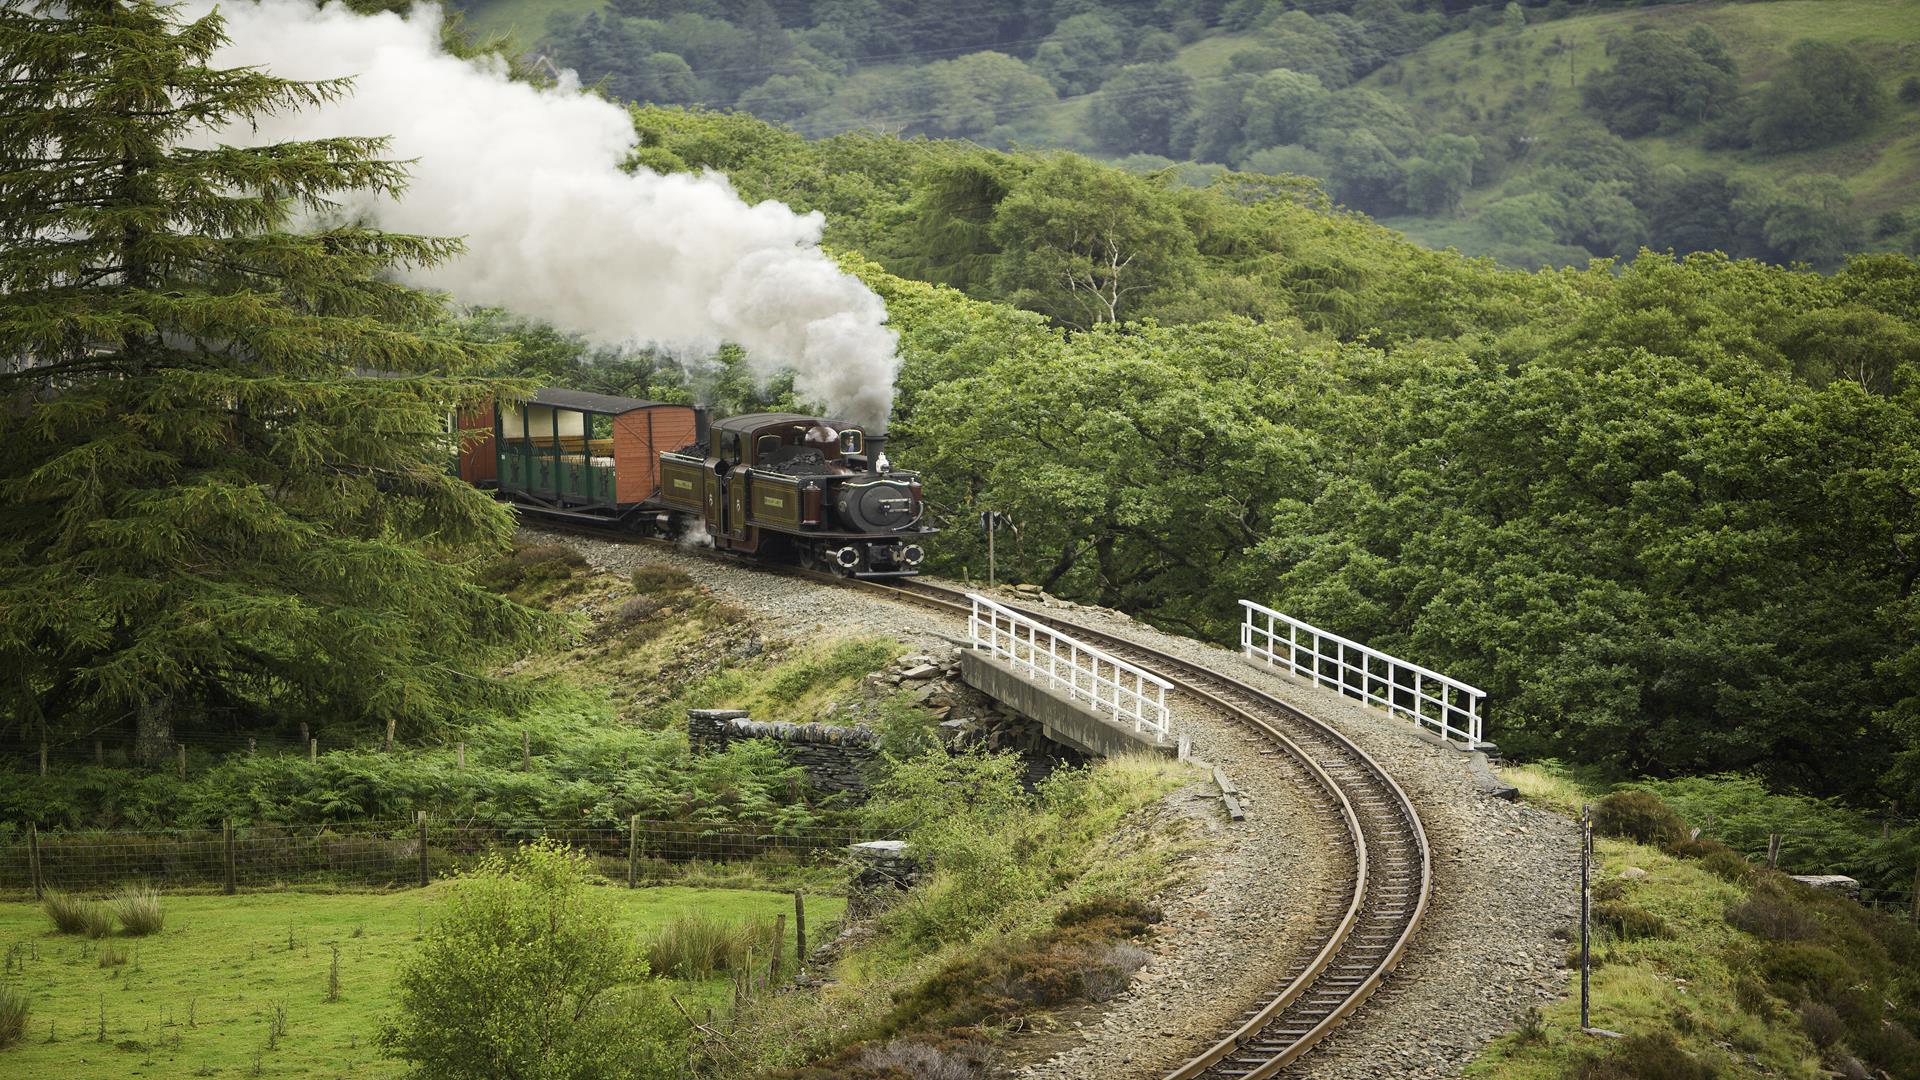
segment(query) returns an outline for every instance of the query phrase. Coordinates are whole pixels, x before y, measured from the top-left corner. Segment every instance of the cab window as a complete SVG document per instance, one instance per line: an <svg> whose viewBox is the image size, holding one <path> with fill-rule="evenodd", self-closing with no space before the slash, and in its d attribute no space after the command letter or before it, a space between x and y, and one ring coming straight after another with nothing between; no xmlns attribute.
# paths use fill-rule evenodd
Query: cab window
<svg viewBox="0 0 1920 1080"><path fill-rule="evenodd" d="M857 455L863 452L864 446L864 440L862 432L851 429L847 429L840 432L839 439L839 450L844 455Z"/></svg>

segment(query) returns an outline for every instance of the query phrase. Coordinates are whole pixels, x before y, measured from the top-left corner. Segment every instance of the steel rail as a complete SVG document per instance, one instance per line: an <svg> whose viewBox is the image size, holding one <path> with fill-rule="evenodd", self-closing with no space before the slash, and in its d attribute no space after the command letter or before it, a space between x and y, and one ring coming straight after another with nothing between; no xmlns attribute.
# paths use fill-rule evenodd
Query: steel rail
<svg viewBox="0 0 1920 1080"><path fill-rule="evenodd" d="M1340 920L1305 966L1285 977L1274 994L1250 1008L1238 1024L1163 1080L1266 1080L1300 1058L1358 1010L1403 959L1429 907L1432 881L1430 847L1414 804L1386 770L1332 726L1239 679L1116 634L1040 610L1006 604L1026 616L1152 664L1180 690L1249 724L1305 769L1343 820L1355 866L1354 885ZM751 564L761 569L881 595L934 610L971 618L972 606L963 592L918 578L858 579L791 567ZM736 556L687 550L669 540L615 534L543 520L532 527L580 534L617 543L654 543L679 547L683 552L737 565L751 565ZM1297 729L1290 736L1272 721L1277 719Z"/></svg>
<svg viewBox="0 0 1920 1080"><path fill-rule="evenodd" d="M1354 858L1354 883L1345 912L1314 956L1231 1030L1169 1074L1164 1079L1265 1080L1296 1061L1358 1010L1403 958L1428 909L1431 896L1431 852L1420 817L1410 798L1385 769L1332 726L1237 678L1118 635L1030 607L1015 610L1118 652L1131 652L1175 683L1178 689L1251 725L1299 763L1339 807ZM854 587L946 610L971 608L950 598L964 594L918 578L884 582L860 581ZM1291 735L1271 721L1274 717L1296 729Z"/></svg>

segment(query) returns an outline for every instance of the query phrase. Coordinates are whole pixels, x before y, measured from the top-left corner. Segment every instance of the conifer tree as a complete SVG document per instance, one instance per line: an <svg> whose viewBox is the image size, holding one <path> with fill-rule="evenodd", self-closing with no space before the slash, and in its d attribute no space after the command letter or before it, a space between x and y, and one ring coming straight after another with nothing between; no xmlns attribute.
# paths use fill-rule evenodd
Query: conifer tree
<svg viewBox="0 0 1920 1080"><path fill-rule="evenodd" d="M537 616L472 584L472 561L503 547L512 529L507 511L452 476L448 414L508 389L472 373L501 358L441 331L442 299L395 284L389 271L457 255L458 241L391 234L346 224L292 230L296 221L328 221L329 197L355 188L397 193L405 166L382 158L384 139L342 138L247 148L216 144L211 132L281 110L315 106L352 90L348 81L293 82L256 69L215 69L208 61L224 39L218 12L190 22L156 0L0 0L0 711L16 732L91 735L115 729L137 732L143 754L165 753L176 730L326 720L431 722L500 688L482 674L490 659L538 630Z"/></svg>

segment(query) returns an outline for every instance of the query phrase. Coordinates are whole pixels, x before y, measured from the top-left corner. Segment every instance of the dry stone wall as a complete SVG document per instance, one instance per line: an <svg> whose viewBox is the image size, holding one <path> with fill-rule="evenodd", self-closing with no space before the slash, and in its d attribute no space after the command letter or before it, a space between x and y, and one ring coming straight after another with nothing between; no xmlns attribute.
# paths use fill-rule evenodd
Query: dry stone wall
<svg viewBox="0 0 1920 1080"><path fill-rule="evenodd" d="M771 740L785 747L790 761L804 769L811 785L826 790L864 793L867 787L869 767L878 756L877 735L866 726L847 726L813 723L753 722L743 710L688 710L688 737L694 754L724 751L733 741L747 739Z"/></svg>

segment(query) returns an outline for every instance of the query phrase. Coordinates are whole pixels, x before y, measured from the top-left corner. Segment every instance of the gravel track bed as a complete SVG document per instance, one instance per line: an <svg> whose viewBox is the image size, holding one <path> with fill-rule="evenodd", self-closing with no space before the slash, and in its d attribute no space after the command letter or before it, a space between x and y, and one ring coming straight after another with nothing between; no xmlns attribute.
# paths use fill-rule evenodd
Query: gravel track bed
<svg viewBox="0 0 1920 1080"><path fill-rule="evenodd" d="M1567 989L1564 935L1577 916L1578 830L1562 816L1489 798L1472 782L1464 754L1422 743L1397 722L1344 697L1246 664L1234 651L1163 633L1100 609L1044 601L1065 616L1235 675L1341 730L1389 771L1416 803L1428 833L1435 877L1431 907L1406 959L1352 1021L1313 1050L1288 1076L1340 1079L1453 1077L1491 1039ZM1014 1075L1062 1080L1158 1076L1188 1058L1240 1016L1291 960L1319 944L1314 922L1345 888L1334 823L1316 816L1304 772L1244 727L1183 697L1173 702L1176 726L1192 734L1195 755L1221 767L1243 790L1247 821L1228 824L1208 784L1183 789L1171 798L1207 842L1159 902L1167 915L1150 946L1154 955L1127 990L1093 1019L1074 1021L1080 1038L1041 1062L1014 1066ZM620 543L525 527L526 542L570 544L600 568L625 572L639 565L670 565L779 626L884 629L921 650L951 644L966 631L953 616L849 590L828 592L818 584L659 545ZM1010 602L1036 605L1044 602L1007 592ZM1023 1055L1016 1039L1006 1048L1016 1061Z"/></svg>

